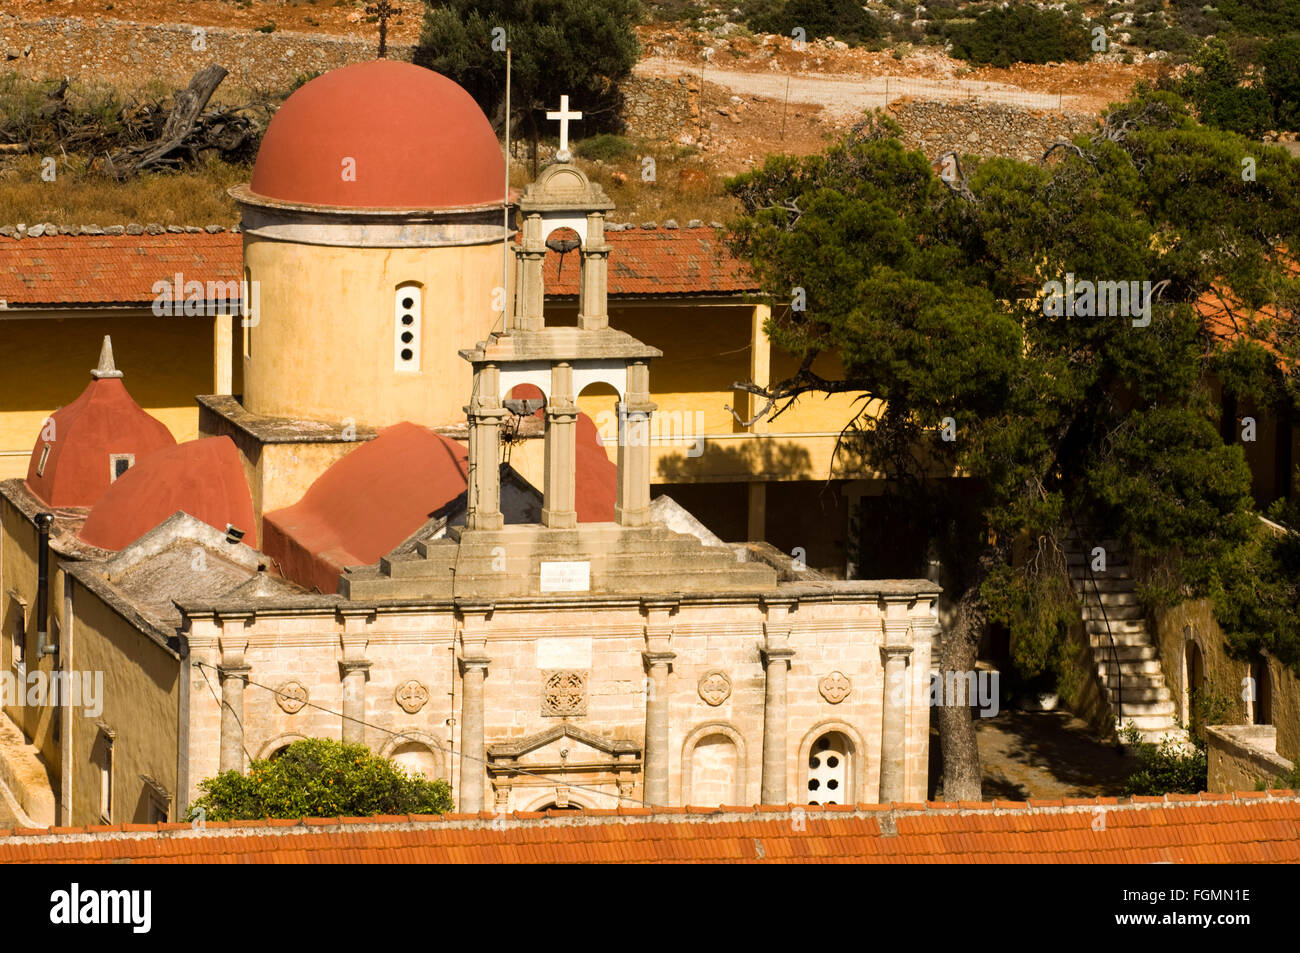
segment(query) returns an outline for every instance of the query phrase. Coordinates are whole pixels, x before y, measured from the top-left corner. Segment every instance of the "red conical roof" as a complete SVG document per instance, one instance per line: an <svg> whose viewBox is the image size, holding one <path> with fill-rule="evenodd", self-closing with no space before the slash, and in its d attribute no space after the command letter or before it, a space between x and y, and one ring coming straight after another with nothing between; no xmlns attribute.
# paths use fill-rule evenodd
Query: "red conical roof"
<svg viewBox="0 0 1300 953"><path fill-rule="evenodd" d="M32 492L50 506L93 506L115 480L114 457L125 458L126 466L135 466L154 451L175 446L175 440L165 425L147 413L132 399L112 361L111 344L106 337L100 364L88 386L76 400L56 411L43 425L30 459L26 483Z"/></svg>

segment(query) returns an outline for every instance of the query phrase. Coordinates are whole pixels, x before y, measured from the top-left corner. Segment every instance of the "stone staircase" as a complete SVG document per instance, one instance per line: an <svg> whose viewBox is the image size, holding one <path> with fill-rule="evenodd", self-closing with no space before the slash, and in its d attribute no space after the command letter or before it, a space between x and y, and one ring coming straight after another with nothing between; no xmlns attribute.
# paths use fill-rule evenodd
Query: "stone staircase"
<svg viewBox="0 0 1300 953"><path fill-rule="evenodd" d="M1136 585L1127 560L1111 540L1085 544L1072 536L1067 545L1066 554L1072 585L1082 605L1082 619L1094 659L1094 672L1121 730L1131 723L1137 727L1144 741L1156 743L1165 738L1186 743L1188 733L1178 725L1176 704L1163 675L1156 638L1149 630L1135 591ZM1105 572L1089 572L1094 546L1103 546L1106 555Z"/></svg>

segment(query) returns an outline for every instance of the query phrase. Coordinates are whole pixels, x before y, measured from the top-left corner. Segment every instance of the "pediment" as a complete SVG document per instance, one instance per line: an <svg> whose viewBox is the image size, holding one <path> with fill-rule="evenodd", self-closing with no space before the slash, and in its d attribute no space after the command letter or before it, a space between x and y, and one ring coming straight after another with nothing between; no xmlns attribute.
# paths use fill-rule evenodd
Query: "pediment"
<svg viewBox="0 0 1300 953"><path fill-rule="evenodd" d="M639 760L641 746L634 742L608 738L565 723L513 742L497 744L487 746L489 767L569 766L622 763Z"/></svg>

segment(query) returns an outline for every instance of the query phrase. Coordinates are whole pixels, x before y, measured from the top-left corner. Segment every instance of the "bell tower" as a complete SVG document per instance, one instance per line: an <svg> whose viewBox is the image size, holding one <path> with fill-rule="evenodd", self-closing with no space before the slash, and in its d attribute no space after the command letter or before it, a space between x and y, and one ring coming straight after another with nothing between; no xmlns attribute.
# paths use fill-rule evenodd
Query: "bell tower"
<svg viewBox="0 0 1300 953"><path fill-rule="evenodd" d="M649 366L663 352L609 326L607 307L608 244L604 240L605 213L614 205L577 167L566 161L548 166L519 200L522 227L514 248L516 297L506 327L459 354L472 368L468 418L468 495L465 527L449 529L445 538L417 542L414 553L396 555L342 576L339 593L353 599L443 595L474 598L570 596L585 593L621 594L695 590L758 591L776 585L776 571L761 562L739 562L732 550L706 549L697 538L674 532L652 520L650 426L656 406L650 399ZM501 508L501 440L507 394L522 384L538 388L544 399L544 479L540 524L506 524ZM576 504L578 394L592 384L605 384L618 394L617 488L614 522L578 523ZM548 238L561 228L576 231L581 255L580 300L577 326L548 326L545 319L545 260Z"/></svg>

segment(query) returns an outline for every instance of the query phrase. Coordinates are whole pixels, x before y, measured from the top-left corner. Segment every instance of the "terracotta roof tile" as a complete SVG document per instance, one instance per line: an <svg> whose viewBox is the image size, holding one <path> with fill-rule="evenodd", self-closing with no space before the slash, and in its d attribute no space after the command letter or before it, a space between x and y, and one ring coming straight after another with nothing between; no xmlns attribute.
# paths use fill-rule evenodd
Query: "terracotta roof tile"
<svg viewBox="0 0 1300 953"><path fill-rule="evenodd" d="M183 281L228 282L241 279L242 236L236 232L129 236L61 235L19 239L0 237L0 298L13 307L86 307L98 305L147 305L155 299L154 284L159 281L171 283L179 272ZM608 290L611 295L732 295L758 290L746 268L726 250L713 228L610 231L606 237L612 249L609 260ZM547 289L556 296L578 295L578 254L563 256L548 251L545 267Z"/></svg>
<svg viewBox="0 0 1300 953"><path fill-rule="evenodd" d="M1162 799L1136 799L1134 804L1108 804L1105 829L1092 830L1094 799L1073 799L1070 807L998 802L993 807L967 806L954 811L950 805L834 806L797 821L793 806L712 810L706 814L678 809L622 809L617 812L515 813L501 826L491 814L470 815L309 819L305 821L243 821L192 829L183 824L105 826L0 832L0 862L78 863L99 861L240 863L369 862L472 863L803 862L1152 863L1160 861L1215 863L1300 861L1300 797L1271 795L1263 800L1248 793L1234 797L1186 797L1169 804Z"/></svg>

